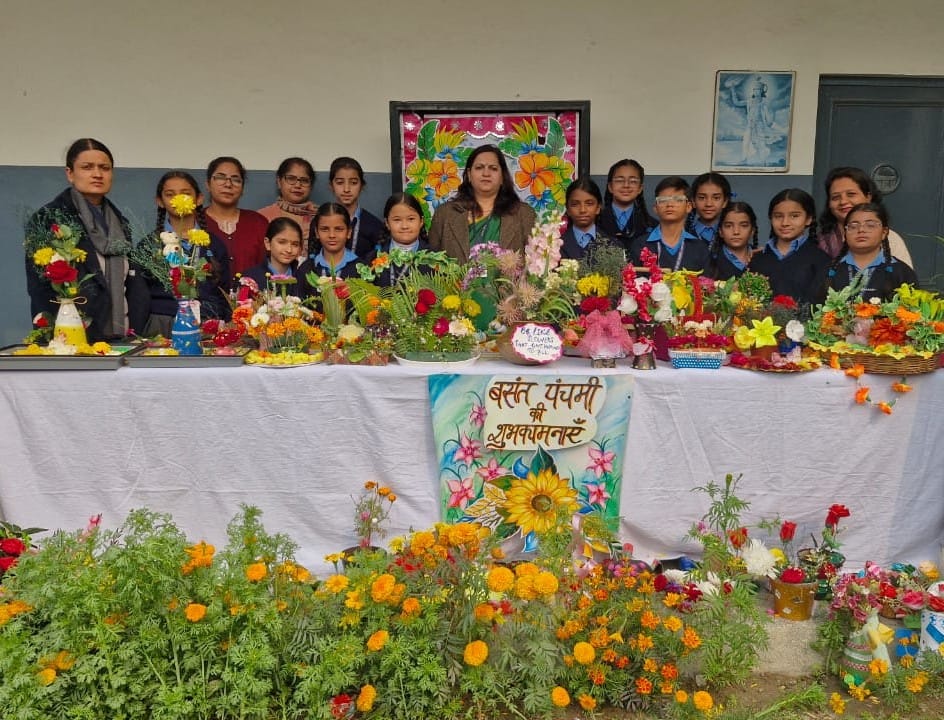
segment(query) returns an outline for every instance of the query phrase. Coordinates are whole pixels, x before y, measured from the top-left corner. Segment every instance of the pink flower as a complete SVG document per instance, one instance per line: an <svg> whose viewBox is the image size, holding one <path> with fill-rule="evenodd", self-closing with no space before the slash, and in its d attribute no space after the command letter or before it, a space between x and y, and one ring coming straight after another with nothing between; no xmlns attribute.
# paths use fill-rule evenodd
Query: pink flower
<svg viewBox="0 0 944 720"><path fill-rule="evenodd" d="M486 466L480 468L476 471L478 475L482 477L485 482L491 481L506 474L506 470L498 464L494 458L491 458Z"/></svg>
<svg viewBox="0 0 944 720"><path fill-rule="evenodd" d="M448 333L449 329L449 320L445 317L439 317L433 325L432 332L438 337L442 337Z"/></svg>
<svg viewBox="0 0 944 720"><path fill-rule="evenodd" d="M584 487L586 488L588 497L588 504L604 506L609 498L611 497L603 484L597 483L586 483Z"/></svg>
<svg viewBox="0 0 944 720"><path fill-rule="evenodd" d="M481 443L471 438L467 435L463 435L459 442L459 447L456 451L454 457L457 462L464 462L467 464L476 459L481 457Z"/></svg>
<svg viewBox="0 0 944 720"><path fill-rule="evenodd" d="M459 480L448 480L447 485L450 492L450 496L448 504L448 508L459 508L464 509L473 498L472 476Z"/></svg>
<svg viewBox="0 0 944 720"><path fill-rule="evenodd" d="M615 458L615 452L605 452L599 448L590 448L588 452L590 458L591 464L586 467L586 469L593 471L597 478L601 477L604 472L612 472L613 468L613 461Z"/></svg>
<svg viewBox="0 0 944 720"><path fill-rule="evenodd" d="M474 425L478 427L483 426L487 413L484 405L477 404L473 404L469 416L469 421Z"/></svg>

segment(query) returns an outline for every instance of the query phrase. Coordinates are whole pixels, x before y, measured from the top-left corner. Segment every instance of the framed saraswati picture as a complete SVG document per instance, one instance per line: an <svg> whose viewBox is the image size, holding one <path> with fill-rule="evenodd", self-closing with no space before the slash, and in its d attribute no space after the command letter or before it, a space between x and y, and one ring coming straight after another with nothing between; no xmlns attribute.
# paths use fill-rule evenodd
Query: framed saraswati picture
<svg viewBox="0 0 944 720"><path fill-rule="evenodd" d="M539 212L556 208L564 210L566 188L578 175L589 173L590 101L497 102L418 102L390 101L391 154L393 189L413 194L421 202L427 226L437 207L454 196L462 180L465 163L472 150L484 144L495 144L504 155L520 198Z"/></svg>
<svg viewBox="0 0 944 720"><path fill-rule="evenodd" d="M789 156L796 72L791 71L717 71L716 81L711 170L723 172L787 172L789 168Z"/></svg>

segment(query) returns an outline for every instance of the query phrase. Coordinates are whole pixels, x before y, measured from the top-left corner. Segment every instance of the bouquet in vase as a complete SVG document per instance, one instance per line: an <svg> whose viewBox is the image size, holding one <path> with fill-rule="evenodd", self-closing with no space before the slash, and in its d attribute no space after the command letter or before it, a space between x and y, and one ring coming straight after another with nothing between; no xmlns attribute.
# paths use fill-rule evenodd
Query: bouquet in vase
<svg viewBox="0 0 944 720"><path fill-rule="evenodd" d="M239 287L233 312L233 322L242 324L244 331L258 342L260 351L247 355L247 363L294 364L320 359L316 353L314 358L307 353L310 347L320 348L325 335L316 324L320 319L319 315L304 305L300 297L288 295L288 288L295 283L295 279L289 276L269 275L265 289L260 289L255 281L247 277L239 278Z"/></svg>

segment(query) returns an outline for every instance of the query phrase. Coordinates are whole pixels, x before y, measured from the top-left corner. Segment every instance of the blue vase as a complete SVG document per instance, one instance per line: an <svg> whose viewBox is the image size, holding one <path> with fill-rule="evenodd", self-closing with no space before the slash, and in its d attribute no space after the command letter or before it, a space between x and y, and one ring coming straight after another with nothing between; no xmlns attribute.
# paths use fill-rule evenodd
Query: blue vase
<svg viewBox="0 0 944 720"><path fill-rule="evenodd" d="M172 331L172 346L181 356L191 356L202 355L201 338L201 331L189 300L180 299L178 303L178 310L174 320Z"/></svg>

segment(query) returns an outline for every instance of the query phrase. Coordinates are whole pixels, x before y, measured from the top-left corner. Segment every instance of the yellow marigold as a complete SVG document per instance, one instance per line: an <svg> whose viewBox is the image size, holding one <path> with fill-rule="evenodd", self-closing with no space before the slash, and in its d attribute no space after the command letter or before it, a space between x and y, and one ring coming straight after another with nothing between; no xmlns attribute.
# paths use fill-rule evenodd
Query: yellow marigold
<svg viewBox="0 0 944 720"><path fill-rule="evenodd" d="M645 600L637 597L628 603L628 608L630 612L637 613L641 612L647 605Z"/></svg>
<svg viewBox="0 0 944 720"><path fill-rule="evenodd" d="M501 593L507 591L515 584L515 575L509 568L502 566L495 566L489 572L487 578L487 585L490 591Z"/></svg>
<svg viewBox="0 0 944 720"><path fill-rule="evenodd" d="M599 297L607 296L609 292L609 278L597 273L582 277L578 280L576 285L578 292L585 297L593 295Z"/></svg>
<svg viewBox="0 0 944 720"><path fill-rule="evenodd" d="M553 704L557 707L567 707L571 701L569 694L566 689L560 686L557 686L552 689L550 696Z"/></svg>
<svg viewBox="0 0 944 720"><path fill-rule="evenodd" d="M905 682L906 689L912 693L920 693L923 689L929 678L928 673L923 671L920 671L908 677Z"/></svg>
<svg viewBox="0 0 944 720"><path fill-rule="evenodd" d="M884 660L875 657L869 664L869 670L871 675L876 676L880 676L885 675L888 671L888 663Z"/></svg>
<svg viewBox="0 0 944 720"><path fill-rule="evenodd" d="M447 311L454 311L460 309L462 302L460 297L455 294L451 294L444 297L441 304L443 309Z"/></svg>
<svg viewBox="0 0 944 720"><path fill-rule="evenodd" d="M412 597L404 599L401 605L401 612L406 617L413 617L419 614L421 610L421 605L419 599Z"/></svg>
<svg viewBox="0 0 944 720"><path fill-rule="evenodd" d="M832 710L836 715L842 715L845 710L845 701L838 692L833 692L830 697L829 703Z"/></svg>
<svg viewBox="0 0 944 720"><path fill-rule="evenodd" d="M914 662L914 658L909 655L905 655L899 659L899 665L904 668L908 669L912 666ZM898 641L903 644L905 643L905 640Z"/></svg>
<svg viewBox="0 0 944 720"><path fill-rule="evenodd" d="M670 608L674 608L680 603L682 596L677 593L673 593L669 592L671 593L666 593L663 599L663 603L666 607Z"/></svg>
<svg viewBox="0 0 944 720"><path fill-rule="evenodd" d="M50 685L55 679L57 675L57 671L51 667L47 667L36 674L40 683L44 686Z"/></svg>
<svg viewBox="0 0 944 720"><path fill-rule="evenodd" d="M68 651L61 651L52 659L51 666L60 671L66 671L70 669L74 666L75 660Z"/></svg>
<svg viewBox="0 0 944 720"><path fill-rule="evenodd" d="M687 703L688 699L688 693L684 690L679 689L675 693L675 701L679 704L683 704Z"/></svg>
<svg viewBox="0 0 944 720"><path fill-rule="evenodd" d="M575 644L573 651L573 656L577 662L583 665L587 665L593 662L596 656L595 648L588 642L582 641Z"/></svg>
<svg viewBox="0 0 944 720"><path fill-rule="evenodd" d="M640 622L643 627L650 630L656 629L661 624L660 618L650 610L646 610L640 617Z"/></svg>
<svg viewBox="0 0 944 720"><path fill-rule="evenodd" d="M51 263L54 252L50 247L43 247L36 251L33 256L33 262L38 266L45 266Z"/></svg>
<svg viewBox="0 0 944 720"><path fill-rule="evenodd" d="M396 579L392 574L384 573L376 578L371 585L371 598L378 603L382 603L388 600L393 592L396 584Z"/></svg>
<svg viewBox="0 0 944 720"><path fill-rule="evenodd" d="M674 689L674 683L666 681L660 684L660 693L663 695L669 695L673 693Z"/></svg>
<svg viewBox="0 0 944 720"><path fill-rule="evenodd" d="M205 231L198 228L193 228L187 232L187 239L194 245L200 247L206 247L210 245L210 235Z"/></svg>
<svg viewBox="0 0 944 720"><path fill-rule="evenodd" d="M364 607L364 603L361 597L361 594L359 590L354 590L347 593L345 601L345 607L354 610L359 610Z"/></svg>
<svg viewBox="0 0 944 720"><path fill-rule="evenodd" d="M72 259L76 261L81 262L85 261L87 254L85 250L79 248L75 248L72 252L73 257Z"/></svg>
<svg viewBox="0 0 944 720"><path fill-rule="evenodd" d="M185 616L187 620L194 623L199 621L205 617L208 608L204 605L199 603L189 603L185 609Z"/></svg>
<svg viewBox="0 0 944 720"><path fill-rule="evenodd" d="M515 596L523 600L532 600L537 598L538 594L535 589L534 584L534 580L536 576L526 575L516 579L514 591Z"/></svg>
<svg viewBox="0 0 944 720"><path fill-rule="evenodd" d="M861 702L865 700L865 698L871 695L871 691L864 685L858 685L851 684L847 685L848 692L852 697Z"/></svg>
<svg viewBox="0 0 944 720"><path fill-rule="evenodd" d="M251 582L258 582L265 578L267 574L267 569L265 564L260 562L261 563L254 563L248 566L245 571L246 578Z"/></svg>
<svg viewBox="0 0 944 720"><path fill-rule="evenodd" d="M339 574L335 574L325 579L325 587L331 592L336 594L347 588L350 582L347 576Z"/></svg>
<svg viewBox="0 0 944 720"><path fill-rule="evenodd" d="M587 711L591 711L596 708L597 702L593 697L587 694L582 694L578 697L578 701L582 708Z"/></svg>
<svg viewBox="0 0 944 720"><path fill-rule="evenodd" d="M712 709L714 703L711 694L705 691L696 691L693 695L693 703L695 708L702 712L706 712Z"/></svg>
<svg viewBox="0 0 944 720"><path fill-rule="evenodd" d="M244 613L246 610L246 606L238 604L232 604L229 609L230 615L234 617Z"/></svg>
<svg viewBox="0 0 944 720"><path fill-rule="evenodd" d="M479 603L474 610L474 615L477 621L487 623L492 621L495 615L495 608L488 603Z"/></svg>
<svg viewBox="0 0 944 720"><path fill-rule="evenodd" d="M463 657L464 662L468 665L474 667L482 665L487 659L489 652L488 646L484 641L476 640L467 644L464 650Z"/></svg>
<svg viewBox="0 0 944 720"><path fill-rule="evenodd" d="M196 206L194 198L189 195L182 193L178 193L169 200L169 204L174 213L181 217L188 216L194 213Z"/></svg>
<svg viewBox="0 0 944 720"><path fill-rule="evenodd" d="M477 546L479 541L479 535L478 526L474 524L463 522L450 526L447 530L443 532L441 537L449 546L456 547L471 545Z"/></svg>
<svg viewBox="0 0 944 720"><path fill-rule="evenodd" d="M434 546L436 541L434 534L429 531L421 531L414 533L410 539L410 549L415 553L420 553Z"/></svg>
<svg viewBox="0 0 944 720"><path fill-rule="evenodd" d="M371 684L366 684L361 689L356 700L356 708L358 711L366 713L372 710L377 694L376 689Z"/></svg>
<svg viewBox="0 0 944 720"><path fill-rule="evenodd" d="M553 573L546 571L542 571L535 576L533 583L535 591L542 595L551 595L557 592L559 586L559 582L557 578Z"/></svg>
<svg viewBox="0 0 944 720"><path fill-rule="evenodd" d="M371 635L366 644L368 650L375 652L381 650L389 639L389 632L385 630L378 630Z"/></svg>
<svg viewBox="0 0 944 720"><path fill-rule="evenodd" d="M701 644L701 639L697 632L692 627L687 627L684 631L681 639L686 648L693 650L698 648Z"/></svg>
<svg viewBox="0 0 944 720"><path fill-rule="evenodd" d="M647 658L643 664L643 669L645 672L654 673L658 670L658 664L656 660L652 658Z"/></svg>
<svg viewBox="0 0 944 720"><path fill-rule="evenodd" d="M514 571L516 576L519 577L537 575L541 570L534 564L530 562L523 562L516 565Z"/></svg>
<svg viewBox="0 0 944 720"><path fill-rule="evenodd" d="M463 310L464 314L471 318L476 317L481 314L481 307L479 303L473 299L467 297L463 302Z"/></svg>

